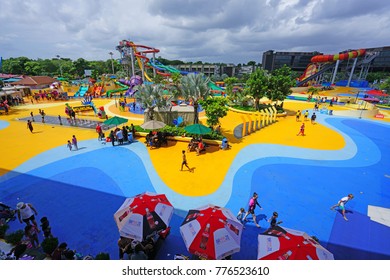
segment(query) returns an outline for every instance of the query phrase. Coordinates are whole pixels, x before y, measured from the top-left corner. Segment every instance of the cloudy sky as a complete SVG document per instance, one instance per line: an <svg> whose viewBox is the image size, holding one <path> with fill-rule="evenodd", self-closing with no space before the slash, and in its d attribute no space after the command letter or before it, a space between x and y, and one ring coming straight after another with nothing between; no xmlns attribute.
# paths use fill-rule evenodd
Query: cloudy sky
<svg viewBox="0 0 390 280"><path fill-rule="evenodd" d="M52 58L58 55L74 60L80 58L91 60L106 60L110 58L109 51L114 52L114 58L120 58L120 53L114 49L121 40L130 40L136 43L160 49L158 56L173 60L234 63L246 63L252 60L260 63L263 52L268 50L283 51L316 51L331 54L350 49L390 46L390 1L386 0L206 0L70 0L63 1L50 0L0 0L0 55L5 59L12 57L26 56L32 59L43 58Z"/></svg>

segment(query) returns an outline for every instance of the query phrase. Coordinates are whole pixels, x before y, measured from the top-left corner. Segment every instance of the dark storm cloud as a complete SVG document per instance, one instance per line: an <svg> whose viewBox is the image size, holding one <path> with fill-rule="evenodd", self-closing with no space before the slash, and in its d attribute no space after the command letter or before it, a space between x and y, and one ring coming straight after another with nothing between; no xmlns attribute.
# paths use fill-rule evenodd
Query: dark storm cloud
<svg viewBox="0 0 390 280"><path fill-rule="evenodd" d="M113 0L109 1L99 0L69 0L62 2L47 0L0 0L0 25L2 29L0 36L0 56L6 57L27 56L33 58L53 57L57 54L74 59L82 57L91 60L101 59L105 60L109 58L108 52L113 51L118 58L120 53L115 52L115 47L123 39L131 40L139 44L154 47L160 50L158 54L165 58L192 61L245 63L251 60L260 61L263 52L272 49L276 51L318 51L326 53L334 53L348 49L389 45L390 31L390 1L379 1L347 0L340 2L332 0L245 0L241 1L169 0Z"/></svg>

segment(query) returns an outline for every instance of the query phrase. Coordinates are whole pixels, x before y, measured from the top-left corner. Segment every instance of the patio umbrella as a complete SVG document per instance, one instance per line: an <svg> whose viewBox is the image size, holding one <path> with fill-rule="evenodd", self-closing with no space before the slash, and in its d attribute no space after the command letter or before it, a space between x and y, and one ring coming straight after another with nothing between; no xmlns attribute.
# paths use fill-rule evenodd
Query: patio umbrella
<svg viewBox="0 0 390 280"><path fill-rule="evenodd" d="M163 122L154 120L150 120L140 125L141 128L151 130L155 130L160 129L166 126L167 125Z"/></svg>
<svg viewBox="0 0 390 280"><path fill-rule="evenodd" d="M258 259L263 260L305 260L309 259L318 260L333 260L334 258L332 253L327 250L306 233L301 231L276 226L267 230L258 236Z"/></svg>
<svg viewBox="0 0 390 280"><path fill-rule="evenodd" d="M207 205L202 207L189 211L180 228L180 232L184 241L188 251L204 259L222 259L233 254L234 253L240 251L240 243L243 226L236 218L229 209L219 207L212 205Z"/></svg>
<svg viewBox="0 0 390 280"><path fill-rule="evenodd" d="M367 94L377 96L387 96L389 95L380 90L372 89L370 90L369 90L365 93Z"/></svg>
<svg viewBox="0 0 390 280"><path fill-rule="evenodd" d="M114 215L114 219L118 227L120 236L127 237L141 242L167 228L172 217L174 208L173 207L164 194L160 194L145 192L146 193L139 194L133 197L127 198Z"/></svg>
<svg viewBox="0 0 390 280"><path fill-rule="evenodd" d="M185 131L189 133L202 135L205 134L210 133L212 131L211 128L208 127L204 125L200 124L194 124L185 127Z"/></svg>
<svg viewBox="0 0 390 280"><path fill-rule="evenodd" d="M116 116L115 116L111 118L108 118L110 119L104 121L103 124L108 125L115 125L115 126L128 122L128 119Z"/></svg>

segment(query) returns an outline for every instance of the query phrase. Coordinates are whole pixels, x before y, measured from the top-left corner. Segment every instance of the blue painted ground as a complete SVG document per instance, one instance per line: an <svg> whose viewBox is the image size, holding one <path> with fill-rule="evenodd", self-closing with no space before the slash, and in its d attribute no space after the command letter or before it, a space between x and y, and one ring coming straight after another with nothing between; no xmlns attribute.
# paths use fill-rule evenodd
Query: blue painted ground
<svg viewBox="0 0 390 280"><path fill-rule="evenodd" d="M112 215L127 197L146 191L165 193L176 209L171 222L172 231L158 252L156 259L171 259L175 253L188 254L179 232L179 227L187 210L208 203L225 206L235 213L241 207L246 207L251 194L255 191L260 195L259 201L265 210L255 209L262 228L258 229L249 221L242 237L242 250L234 255L233 259L257 259L257 235L268 226L267 220L273 211L278 211L284 227L302 230L319 238L322 244L334 253L336 259L390 259L389 227L372 221L367 215L368 205L390 208L390 179L386 175L390 173L390 147L388 138L390 126L376 122L320 115L318 121L339 131L346 139L346 147L338 151L323 151L275 145L251 145L242 150L237 156L219 190L207 197L184 197L172 191L160 179L154 170L145 146L138 142L122 147L105 146L94 140L81 142L79 152L70 152L64 147L53 149L35 157L0 178L0 201L13 206L19 201L32 202L40 212L38 217L47 216L51 223L53 234L79 252L94 255L100 252L108 252L113 260L118 258L117 246L118 232ZM339 213L331 211L330 206L349 193L354 193L356 198L347 204L349 221L345 222ZM18 221L10 222L11 231L22 228ZM4 128L6 124L0 123L0 128Z"/></svg>

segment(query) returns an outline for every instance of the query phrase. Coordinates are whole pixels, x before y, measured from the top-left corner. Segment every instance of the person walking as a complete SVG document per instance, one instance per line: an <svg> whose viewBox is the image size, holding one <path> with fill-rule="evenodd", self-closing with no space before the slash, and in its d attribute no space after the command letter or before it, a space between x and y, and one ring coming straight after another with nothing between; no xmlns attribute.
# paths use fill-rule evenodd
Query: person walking
<svg viewBox="0 0 390 280"><path fill-rule="evenodd" d="M115 135L113 130L111 130L109 136L110 140L112 144L112 146L115 146Z"/></svg>
<svg viewBox="0 0 390 280"><path fill-rule="evenodd" d="M267 221L270 223L270 228L272 228L282 223L282 221L277 221L278 215L278 213L277 212L273 212L273 216Z"/></svg>
<svg viewBox="0 0 390 280"><path fill-rule="evenodd" d="M305 136L304 132L305 130L305 125L303 122L300 128L300 130L297 135L298 137L300 135Z"/></svg>
<svg viewBox="0 0 390 280"><path fill-rule="evenodd" d="M42 118L42 123L45 123L45 115L46 115L44 111L44 110L39 109L39 112Z"/></svg>
<svg viewBox="0 0 390 280"><path fill-rule="evenodd" d="M98 122L95 129L98 135L98 140L101 141L102 139L102 128L100 124Z"/></svg>
<svg viewBox="0 0 390 280"><path fill-rule="evenodd" d="M27 128L31 131L29 132L33 133L33 126L31 121L29 120L27 120Z"/></svg>
<svg viewBox="0 0 390 280"><path fill-rule="evenodd" d="M243 219L243 220L247 222L247 217L250 213L252 215L254 224L259 228L260 228L260 225L256 222L256 218L255 211L256 205L260 207L261 211L263 209L260 204L259 204L257 200L258 198L258 194L255 192L254 192L252 197L249 201L248 209Z"/></svg>
<svg viewBox="0 0 390 280"><path fill-rule="evenodd" d="M72 145L76 148L74 149L78 150L78 146L77 139L74 134L72 137Z"/></svg>
<svg viewBox="0 0 390 280"><path fill-rule="evenodd" d="M348 196L341 198L336 205L334 205L329 209L333 210L337 207L341 210L344 220L348 221L348 220L345 214L345 204L349 201L354 198L354 195L352 194L348 194Z"/></svg>
<svg viewBox="0 0 390 280"><path fill-rule="evenodd" d="M309 112L307 109L304 114L304 121L308 121Z"/></svg>
<svg viewBox="0 0 390 280"><path fill-rule="evenodd" d="M317 117L314 111L311 117L311 123L314 124L315 124L316 118Z"/></svg>
<svg viewBox="0 0 390 280"><path fill-rule="evenodd" d="M68 147L71 152L72 150L72 144L69 139L67 142L67 147Z"/></svg>
<svg viewBox="0 0 390 280"><path fill-rule="evenodd" d="M182 150L182 159L181 170L179 171L183 171L183 166L186 166L190 172L194 172L193 171L188 165L186 158L185 150Z"/></svg>
<svg viewBox="0 0 390 280"><path fill-rule="evenodd" d="M18 220L19 220L21 224L23 222L27 224L25 225L31 225L30 222L31 221L34 226L38 229L38 226L35 219L35 215L38 215L37 211L32 204L28 203L20 202L16 204Z"/></svg>
<svg viewBox="0 0 390 280"><path fill-rule="evenodd" d="M301 112L299 109L296 114L296 120L297 122L300 121Z"/></svg>

